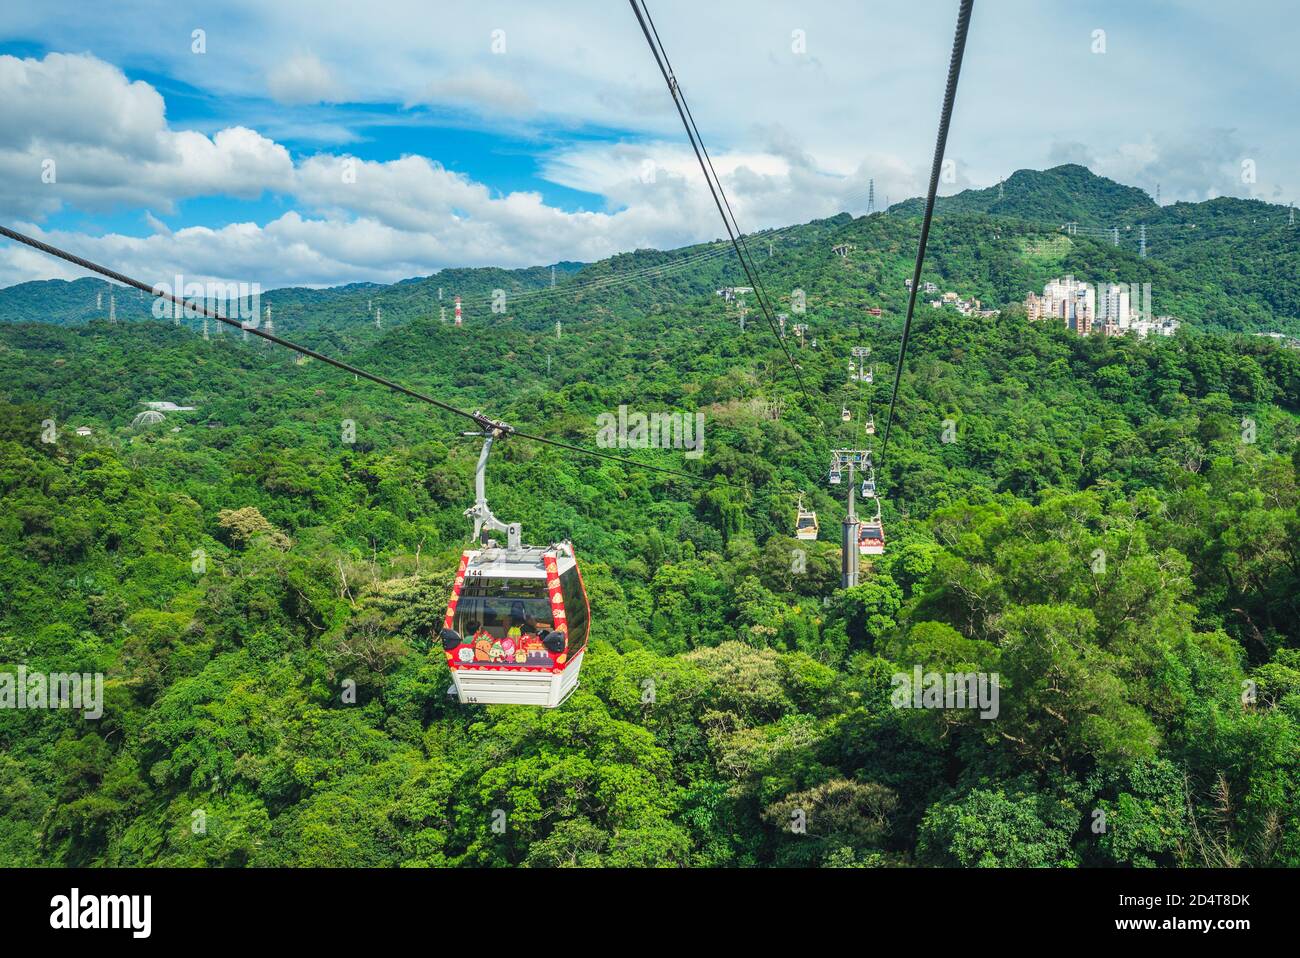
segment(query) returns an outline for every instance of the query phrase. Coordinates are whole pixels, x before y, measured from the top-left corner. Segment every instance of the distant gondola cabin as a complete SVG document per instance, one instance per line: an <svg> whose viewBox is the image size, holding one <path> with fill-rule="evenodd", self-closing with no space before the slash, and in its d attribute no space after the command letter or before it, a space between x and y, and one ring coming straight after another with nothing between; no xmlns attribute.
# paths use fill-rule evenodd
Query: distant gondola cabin
<svg viewBox="0 0 1300 958"><path fill-rule="evenodd" d="M879 518L863 522L860 526L858 547L860 555L882 555L885 550L885 541L882 522Z"/></svg>

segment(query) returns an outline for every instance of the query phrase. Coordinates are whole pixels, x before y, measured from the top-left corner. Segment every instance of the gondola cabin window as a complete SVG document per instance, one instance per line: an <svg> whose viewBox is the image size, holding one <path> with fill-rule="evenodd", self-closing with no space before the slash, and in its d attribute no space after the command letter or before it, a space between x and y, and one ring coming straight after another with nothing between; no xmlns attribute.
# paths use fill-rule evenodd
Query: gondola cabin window
<svg viewBox="0 0 1300 958"><path fill-rule="evenodd" d="M542 637L555 627L545 580L541 578L510 579L466 577L456 609L454 627L465 643L456 651L459 661L468 663L542 667L549 668L556 664L556 657L542 644Z"/></svg>
<svg viewBox="0 0 1300 958"><path fill-rule="evenodd" d="M567 617L568 650L570 655L575 654L585 646L589 630L589 612L588 603L577 567L572 566L559 576L564 606Z"/></svg>

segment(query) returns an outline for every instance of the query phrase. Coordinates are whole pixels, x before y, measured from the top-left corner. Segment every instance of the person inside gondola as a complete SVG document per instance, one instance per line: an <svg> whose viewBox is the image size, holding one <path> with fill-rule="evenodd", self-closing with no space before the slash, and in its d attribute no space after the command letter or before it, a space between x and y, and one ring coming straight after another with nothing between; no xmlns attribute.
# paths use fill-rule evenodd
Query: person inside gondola
<svg viewBox="0 0 1300 958"><path fill-rule="evenodd" d="M518 654L523 651L525 644L525 623L526 618L523 603L516 601L512 605L508 628L500 643L500 654L497 660L509 663L516 662Z"/></svg>
<svg viewBox="0 0 1300 958"><path fill-rule="evenodd" d="M526 618L525 608L523 602L516 601L512 603L509 621L509 626L506 633L506 637L518 639L522 637Z"/></svg>
<svg viewBox="0 0 1300 958"><path fill-rule="evenodd" d="M531 613L524 616L521 638L516 645L515 662L522 664L551 666L553 662L542 641L542 636L549 631L550 626L540 623Z"/></svg>

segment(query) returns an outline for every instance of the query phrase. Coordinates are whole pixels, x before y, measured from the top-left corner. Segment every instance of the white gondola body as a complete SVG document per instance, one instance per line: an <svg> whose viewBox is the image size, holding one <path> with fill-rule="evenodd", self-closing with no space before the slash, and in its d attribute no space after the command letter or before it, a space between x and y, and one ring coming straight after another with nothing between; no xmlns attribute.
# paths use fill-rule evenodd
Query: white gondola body
<svg viewBox="0 0 1300 958"><path fill-rule="evenodd" d="M491 548L465 550L455 579L444 621L444 629L453 629L463 637L463 645L444 650L458 700L466 704L512 704L554 707L562 704L577 686L589 630L590 608L572 548L567 542L547 547ZM553 629L565 632L568 641L563 653L556 654L542 647L540 634L511 635L510 616L517 607ZM469 634L466 625L477 621L481 627Z"/></svg>
<svg viewBox="0 0 1300 958"><path fill-rule="evenodd" d="M795 533L796 538L800 540L817 540L819 529L815 512L803 511L798 514Z"/></svg>
<svg viewBox="0 0 1300 958"><path fill-rule="evenodd" d="M863 523L860 528L858 547L860 555L871 556L884 554L885 546L883 527L879 520Z"/></svg>

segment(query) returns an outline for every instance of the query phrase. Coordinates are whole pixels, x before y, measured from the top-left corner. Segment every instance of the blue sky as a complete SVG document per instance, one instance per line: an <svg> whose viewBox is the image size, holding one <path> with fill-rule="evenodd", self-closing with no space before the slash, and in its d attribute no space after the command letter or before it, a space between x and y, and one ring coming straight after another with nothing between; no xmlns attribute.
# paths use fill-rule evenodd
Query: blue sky
<svg viewBox="0 0 1300 958"><path fill-rule="evenodd" d="M110 6L52 1L0 10L0 218L147 276L189 275L278 285L389 281L453 266L532 265L713 239L721 228L631 11L618 2L306 2L201 4L144 0ZM977 0L949 150L957 175L944 192L991 184L1017 169L1076 162L1172 201L1232 194L1288 203L1300 193L1295 16L1282 2ZM874 178L878 202L919 194L925 182L956 6L952 1L747 3L652 0L649 5L744 227L753 230L865 207L866 182ZM7 243L0 247L0 284L77 274Z"/></svg>

